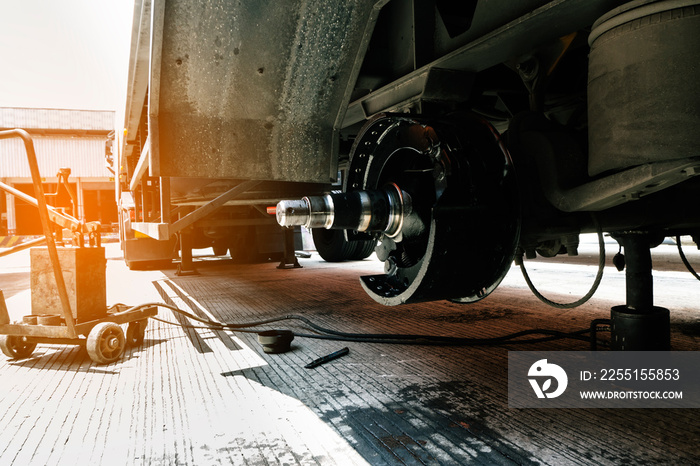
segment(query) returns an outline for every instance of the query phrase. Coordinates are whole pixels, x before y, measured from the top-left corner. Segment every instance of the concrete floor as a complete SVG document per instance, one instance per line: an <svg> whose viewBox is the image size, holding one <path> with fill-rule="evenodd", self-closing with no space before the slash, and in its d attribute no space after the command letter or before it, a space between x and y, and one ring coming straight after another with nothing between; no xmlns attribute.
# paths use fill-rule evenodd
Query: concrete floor
<svg viewBox="0 0 700 466"><path fill-rule="evenodd" d="M253 334L185 328L151 320L143 346L127 349L121 361L107 366L94 365L82 348L40 345L29 360L14 361L0 356L0 464L321 464L689 464L699 463L700 419L694 409L509 409L507 403L507 359L509 350L587 350L587 343L564 339L522 347L441 347L371 344L296 338L289 353L265 354ZM108 302L134 304L155 301L166 302L200 315L232 323L297 313L338 331L369 333L416 333L471 337L492 337L535 327L569 331L587 327L593 318L608 318L610 306L624 303L624 275L608 267L599 293L586 306L566 311L545 307L530 294L516 268L493 295L473 306L439 302L388 308L376 304L360 290L358 276L379 271L382 265L372 259L352 264L327 264L315 257L300 260L304 269L278 270L273 263L242 266L203 254L197 259L198 276L178 277L171 271L128 271L119 257L118 245L107 245ZM655 274L656 303L672 309L673 350L694 351L700 350L700 322L697 299L700 282L679 268L662 266ZM562 265L551 261L527 263L534 282L554 299L572 300L585 293L596 271L591 265ZM7 302L15 317L28 313L29 290L16 292ZM303 369L307 362L347 346L350 354L315 369ZM24 273L21 256L0 259L0 269ZM302 330L298 323L287 320L271 327ZM179 320L165 308L158 315L171 323ZM700 265L695 251L687 251L694 263ZM609 261L617 248L609 244ZM668 263L674 264L669 246Z"/></svg>

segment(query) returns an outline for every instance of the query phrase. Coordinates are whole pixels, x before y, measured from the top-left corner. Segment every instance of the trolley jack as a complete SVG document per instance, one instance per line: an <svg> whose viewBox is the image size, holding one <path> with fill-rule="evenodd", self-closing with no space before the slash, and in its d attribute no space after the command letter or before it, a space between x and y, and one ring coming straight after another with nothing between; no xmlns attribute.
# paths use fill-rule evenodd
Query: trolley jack
<svg viewBox="0 0 700 466"><path fill-rule="evenodd" d="M85 346L91 359L98 364L107 364L120 359L127 343L136 346L142 343L149 317L157 315L157 306L131 310L106 307L105 252L100 240L100 224L96 222L86 223L47 205L32 139L26 131L19 129L0 131L0 139L21 138L24 143L30 168L36 199L0 182L0 189L38 207L46 248L32 248L31 253L31 281L32 303L31 314L24 316L22 322L11 323L3 295L0 290L0 350L9 357L19 359L30 357L37 344L52 344ZM52 233L50 221L72 232L74 247L57 247ZM125 335L120 324L129 324ZM88 238L88 248L84 245L86 234Z"/></svg>

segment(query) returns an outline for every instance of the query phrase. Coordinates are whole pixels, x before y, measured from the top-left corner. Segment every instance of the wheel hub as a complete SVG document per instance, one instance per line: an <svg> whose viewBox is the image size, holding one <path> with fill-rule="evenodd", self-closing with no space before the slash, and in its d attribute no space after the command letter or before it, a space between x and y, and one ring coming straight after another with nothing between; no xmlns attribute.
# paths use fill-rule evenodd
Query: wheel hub
<svg viewBox="0 0 700 466"><path fill-rule="evenodd" d="M106 341L106 345L108 350L113 351L119 348L120 347L120 343L119 339L115 336L109 336Z"/></svg>
<svg viewBox="0 0 700 466"><path fill-rule="evenodd" d="M443 299L465 302L477 301L488 295L500 282L510 266L518 240L520 220L515 177L509 156L493 128L484 121L468 116L444 121L389 115L379 117L368 123L355 140L343 192L319 197L310 197L297 201L282 201L277 208L278 222L284 226L303 224L312 227L345 229L349 240L362 240L373 237L380 240L375 252L385 265L384 274L361 277L362 286L377 302L387 305Z"/></svg>

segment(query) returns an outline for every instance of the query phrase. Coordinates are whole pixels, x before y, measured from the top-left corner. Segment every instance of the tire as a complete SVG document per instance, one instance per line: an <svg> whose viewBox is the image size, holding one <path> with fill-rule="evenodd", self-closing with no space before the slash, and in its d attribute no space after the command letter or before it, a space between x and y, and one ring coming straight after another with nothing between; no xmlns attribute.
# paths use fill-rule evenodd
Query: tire
<svg viewBox="0 0 700 466"><path fill-rule="evenodd" d="M126 337L126 342L129 346L134 347L140 346L143 342L145 337L145 331L148 323L148 319L129 323L127 328Z"/></svg>
<svg viewBox="0 0 700 466"><path fill-rule="evenodd" d="M29 343L25 341L24 337L11 335L0 335L0 350L7 356L13 359L25 359L30 357L36 347L36 343Z"/></svg>
<svg viewBox="0 0 700 466"><path fill-rule="evenodd" d="M375 250L377 244L377 240L365 240L363 241L358 241L354 242L356 246L356 250L350 260L357 260L355 261L363 260L369 257Z"/></svg>
<svg viewBox="0 0 700 466"><path fill-rule="evenodd" d="M226 245L218 244L212 246L213 252L215 256L223 256L227 254L228 248Z"/></svg>
<svg viewBox="0 0 700 466"><path fill-rule="evenodd" d="M345 238L343 230L329 230L321 228L312 229L312 235L316 249L320 256L327 262L340 262L350 260L361 260L369 256L374 250L374 240L348 242Z"/></svg>
<svg viewBox="0 0 700 466"><path fill-rule="evenodd" d="M254 229L250 227L243 227L236 229L235 233L230 237L229 246L229 254L233 262L237 264L245 264L254 262L258 250L257 243L257 238Z"/></svg>
<svg viewBox="0 0 700 466"><path fill-rule="evenodd" d="M103 322L96 325L89 333L87 338L86 347L88 354L93 361L98 364L108 364L117 361L121 356L125 347L126 339L123 330L118 324L111 322Z"/></svg>

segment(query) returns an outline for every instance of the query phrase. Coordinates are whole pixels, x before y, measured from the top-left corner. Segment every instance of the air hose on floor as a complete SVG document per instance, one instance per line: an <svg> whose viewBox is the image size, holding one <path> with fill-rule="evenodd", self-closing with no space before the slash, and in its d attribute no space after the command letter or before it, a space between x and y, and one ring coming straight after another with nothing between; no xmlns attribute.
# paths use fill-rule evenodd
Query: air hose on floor
<svg viewBox="0 0 700 466"><path fill-rule="evenodd" d="M226 330L244 333L260 334L263 330L253 328L289 320L296 320L301 322L316 333L302 333L287 331L278 332L290 332L294 337L351 342L435 346L478 346L522 344L530 344L562 339L573 339L588 342L593 346L597 343L585 334L595 335L595 330L590 328L569 332L544 329L531 329L491 338L471 338L413 334L385 334L351 333L337 331L320 326L304 316L293 314L267 319L236 324L219 322L197 316L171 305L158 302L152 302L133 307L127 310L131 311L144 307L157 306L166 308L204 325L200 326L177 323L155 317L151 318L157 321L186 328L198 328L212 330ZM538 338L522 338L530 335L545 335Z"/></svg>

